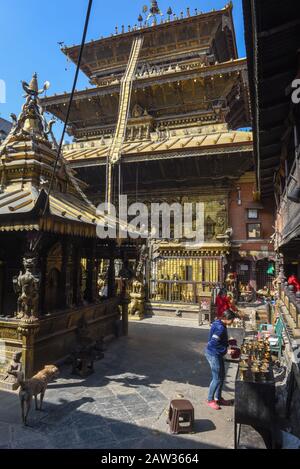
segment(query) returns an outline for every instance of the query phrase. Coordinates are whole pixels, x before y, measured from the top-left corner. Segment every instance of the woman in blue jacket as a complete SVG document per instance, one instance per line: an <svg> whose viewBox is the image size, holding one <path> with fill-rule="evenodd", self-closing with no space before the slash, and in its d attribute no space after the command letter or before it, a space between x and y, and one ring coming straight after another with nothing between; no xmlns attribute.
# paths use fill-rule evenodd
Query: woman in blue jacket
<svg viewBox="0 0 300 469"><path fill-rule="evenodd" d="M228 339L227 326L232 325L233 321L237 316L232 310L226 310L221 318L214 321L211 327L210 331L208 344L205 351L205 355L211 368L212 374L212 380L210 384L207 402L210 407L216 410L220 410L220 405L232 405L232 401L227 401L222 398L222 391L225 375L224 355L227 353L228 348ZM231 349L228 352L231 353Z"/></svg>

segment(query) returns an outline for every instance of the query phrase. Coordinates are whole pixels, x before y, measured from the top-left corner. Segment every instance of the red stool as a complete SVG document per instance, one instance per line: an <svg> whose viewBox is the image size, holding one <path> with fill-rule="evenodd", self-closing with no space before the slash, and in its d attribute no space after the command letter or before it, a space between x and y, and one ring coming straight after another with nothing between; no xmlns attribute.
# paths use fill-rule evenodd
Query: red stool
<svg viewBox="0 0 300 469"><path fill-rule="evenodd" d="M169 408L168 417L167 423L170 425L170 429L171 433L175 434L182 433L189 433L193 431L194 419L194 408L190 401L181 399L179 400L172 400Z"/></svg>

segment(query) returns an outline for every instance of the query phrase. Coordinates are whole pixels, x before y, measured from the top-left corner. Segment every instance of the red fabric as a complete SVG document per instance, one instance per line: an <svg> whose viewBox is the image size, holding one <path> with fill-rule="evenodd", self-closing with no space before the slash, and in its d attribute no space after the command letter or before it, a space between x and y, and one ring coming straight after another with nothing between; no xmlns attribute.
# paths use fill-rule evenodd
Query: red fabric
<svg viewBox="0 0 300 469"><path fill-rule="evenodd" d="M222 296L218 295L216 299L217 313L217 317L220 318L224 315L223 314L226 310L231 308L230 301L228 297L226 296Z"/></svg>
<svg viewBox="0 0 300 469"><path fill-rule="evenodd" d="M288 279L288 285L293 285L296 289L297 292L300 291L300 283L298 279L295 275L291 275Z"/></svg>
<svg viewBox="0 0 300 469"><path fill-rule="evenodd" d="M237 311L237 310L236 306L232 304L232 302L231 298L226 295L224 296L217 295L216 299L217 313L217 317L220 318L222 317L224 312L229 309L234 310L232 311Z"/></svg>

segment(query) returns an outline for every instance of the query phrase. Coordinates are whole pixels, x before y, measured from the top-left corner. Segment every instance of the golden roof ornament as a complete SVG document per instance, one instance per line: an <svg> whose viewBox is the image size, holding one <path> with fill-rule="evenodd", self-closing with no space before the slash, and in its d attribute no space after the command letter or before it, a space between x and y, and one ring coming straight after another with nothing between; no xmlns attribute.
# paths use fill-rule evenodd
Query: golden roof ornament
<svg viewBox="0 0 300 469"><path fill-rule="evenodd" d="M151 2L152 4L150 9L150 13L153 15L160 14L162 14L161 11L158 6L158 2L157 1L153 1Z"/></svg>
<svg viewBox="0 0 300 469"><path fill-rule="evenodd" d="M39 90L38 87L37 73L34 73L32 78L28 86L28 82L22 81L22 86L26 94L25 97L30 96L36 98L41 94L42 94L47 90L48 90L50 86L50 82L46 81L44 84L43 88Z"/></svg>
<svg viewBox="0 0 300 469"><path fill-rule="evenodd" d="M21 81L23 89L26 93L24 96L26 100L18 117L14 114L11 116L13 121L13 126L9 134L0 147L0 156L4 154L8 148L13 146L14 142L22 140L27 140L31 138L36 138L44 141L48 141L48 134L51 133L53 122L52 120L48 125L44 117L42 108L39 102L39 95L45 92L50 87L50 83L47 80L44 84L42 89L39 89L37 75L35 72L29 84L25 81Z"/></svg>
<svg viewBox="0 0 300 469"><path fill-rule="evenodd" d="M154 0L154 1L151 2L151 6L149 10L149 13L147 17L147 21L151 20L149 19L152 18L153 18L154 22L155 25L156 23L156 16L158 15L163 16L163 14L158 6L158 2ZM144 6L143 12L144 11L145 12L147 11Z"/></svg>

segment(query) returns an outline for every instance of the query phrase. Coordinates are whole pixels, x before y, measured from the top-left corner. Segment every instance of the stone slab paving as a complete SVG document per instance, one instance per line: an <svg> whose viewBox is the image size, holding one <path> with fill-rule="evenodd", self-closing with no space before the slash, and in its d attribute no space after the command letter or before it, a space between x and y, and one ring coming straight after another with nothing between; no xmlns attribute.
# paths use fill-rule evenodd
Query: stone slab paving
<svg viewBox="0 0 300 469"><path fill-rule="evenodd" d="M210 377L210 370L203 353L208 338L208 327L203 326L199 327L195 321L156 317L137 323L130 323L130 337L123 337L108 344L104 359L96 363L95 368L96 372L85 380L72 376L68 367L62 367L59 379L49 385L46 393L44 411L36 412L33 405L29 418L29 426L24 428L20 421L20 411L17 393L0 391L0 448L96 448L100 449L155 448L233 448L233 407L224 407L219 412L209 408L205 403ZM170 435L166 421L169 404L172 399L182 397L189 399L195 407L195 430L193 434ZM234 397L234 379L237 365L229 363L227 369L224 398ZM239 329L231 329L229 333L237 338L240 334Z"/></svg>

